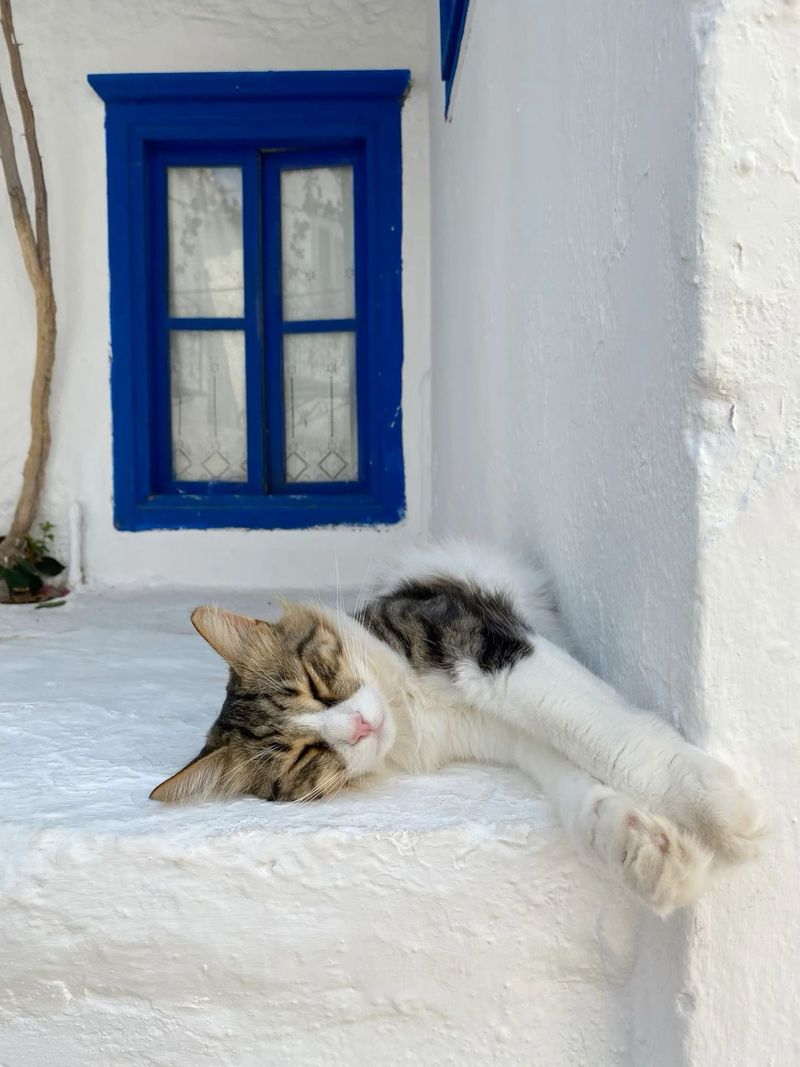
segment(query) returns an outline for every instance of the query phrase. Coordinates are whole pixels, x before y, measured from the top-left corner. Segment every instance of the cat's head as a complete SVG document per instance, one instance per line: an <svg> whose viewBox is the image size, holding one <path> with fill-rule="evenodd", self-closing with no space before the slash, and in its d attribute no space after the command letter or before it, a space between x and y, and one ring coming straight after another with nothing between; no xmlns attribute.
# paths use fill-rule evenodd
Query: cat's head
<svg viewBox="0 0 800 1067"><path fill-rule="evenodd" d="M313 606L286 604L283 617L273 624L210 607L197 607L191 618L196 629L230 665L226 700L199 756L151 792L151 798L163 801L184 801L248 795L279 801L318 799L335 793L348 782L377 770L394 741L395 729L390 710L378 691L365 680L363 652L332 616Z"/></svg>

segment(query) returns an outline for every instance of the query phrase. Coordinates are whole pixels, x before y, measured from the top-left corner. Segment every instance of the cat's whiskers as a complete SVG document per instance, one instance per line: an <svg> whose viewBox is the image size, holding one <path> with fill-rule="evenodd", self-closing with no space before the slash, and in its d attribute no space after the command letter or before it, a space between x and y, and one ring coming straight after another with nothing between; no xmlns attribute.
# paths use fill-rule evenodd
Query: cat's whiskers
<svg viewBox="0 0 800 1067"><path fill-rule="evenodd" d="M336 576L335 609L336 617L340 634L344 633L346 626L345 617L345 613L342 606L341 597L340 577L337 557L336 562ZM342 642L342 648L346 662L352 673L357 676L356 666L350 653L347 642L343 637Z"/></svg>
<svg viewBox="0 0 800 1067"><path fill-rule="evenodd" d="M360 677L359 667L364 666L360 661L356 662L355 650L349 637L345 637L342 641L342 649L345 660L351 672L358 677Z"/></svg>
<svg viewBox="0 0 800 1067"><path fill-rule="evenodd" d="M373 579L367 587L367 580L369 576L371 561L367 565L356 600L353 612L353 615L357 617L364 604L372 597L377 579Z"/></svg>
<svg viewBox="0 0 800 1067"><path fill-rule="evenodd" d="M350 635L350 618L343 609L342 604L340 578L337 559L336 570L336 587L335 612L341 635L348 635L342 637L342 648L345 659L352 673L361 679L366 670L366 640L362 639L358 648ZM375 581L368 583L370 563L368 564L357 595L352 615L356 618L363 604L372 594L375 585Z"/></svg>
<svg viewBox="0 0 800 1067"><path fill-rule="evenodd" d="M325 778L315 784L314 787L301 797L295 799L295 803L301 803L323 798L326 795L324 791L339 778L342 778L342 772L339 770L332 772ZM345 784L343 780L335 792L337 792Z"/></svg>
<svg viewBox="0 0 800 1067"><path fill-rule="evenodd" d="M240 763L238 767L243 768L251 764L260 762L265 763L273 757L281 754L281 750L273 746L258 751L252 756Z"/></svg>

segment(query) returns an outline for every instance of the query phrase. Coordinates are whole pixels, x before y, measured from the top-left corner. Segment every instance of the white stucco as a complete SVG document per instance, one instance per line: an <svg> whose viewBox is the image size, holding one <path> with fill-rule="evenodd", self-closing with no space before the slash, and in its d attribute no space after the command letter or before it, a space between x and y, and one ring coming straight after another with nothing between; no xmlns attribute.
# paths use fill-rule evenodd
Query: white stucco
<svg viewBox="0 0 800 1067"><path fill-rule="evenodd" d="M800 916L795 895L800 863L797 694L800 687L797 635L800 628L800 251L800 8L796 3L730 0L717 6L706 53L700 208L701 294L704 337L697 368L693 427L697 438L699 542L697 590L701 620L698 648L698 699L711 744L728 751L760 781L769 799L772 831L763 863L698 908L688 936L686 994L690 1062L709 1067L738 1063L789 1067L800 1060L800 993L795 976L800 949Z"/></svg>
<svg viewBox="0 0 800 1067"><path fill-rule="evenodd" d="M563 606L586 659L630 695L670 715L689 734L730 758L763 786L775 824L764 861L711 892L695 912L665 925L643 920L632 994L631 1062L644 1065L794 1064L800 1039L800 1007L792 976L800 932L791 888L797 880L797 735L793 702L799 668L793 635L798 630L798 368L800 244L798 67L800 12L785 0L572 5L474 0L450 124L435 121L440 102L431 94L432 196L434 529L491 533L539 545L555 575Z"/></svg>
<svg viewBox="0 0 800 1067"><path fill-rule="evenodd" d="M0 608L0 784L0 960L0 1062L15 1067L168 1064L244 1067L269 1064L505 1064L539 1067L576 1063L622 1066L626 1044L626 983L632 967L635 904L578 857L527 780L511 772L462 766L430 777L400 777L316 804L280 805L255 800L172 809L146 799L151 787L195 753L222 700L225 665L191 629L187 613L207 592L138 595L79 593L60 609ZM270 613L265 597L226 594L225 602L246 611Z"/></svg>
<svg viewBox="0 0 800 1067"><path fill-rule="evenodd" d="M36 111L50 197L55 286L59 312L59 337L53 400L53 446L41 515L57 524L61 554L68 554L68 506L77 500L83 512L83 564L88 581L117 584L172 583L263 586L284 585L331 587L337 570L344 584L360 582L365 559L427 529L430 462L426 386L429 364L427 23L425 0L268 0L255 6L214 0L171 3L79 0L66 6L49 0L29 0L16 6L17 35L23 44L26 75ZM103 105L85 81L89 72L367 68L409 67L415 83L403 109L404 221L403 246L404 362L403 382L407 517L403 525L386 530L242 531L166 531L126 534L113 529L104 119ZM32 303L5 198L0 196L0 317L4 366L0 403L0 526L9 517L17 493L28 432L28 392L33 352Z"/></svg>
<svg viewBox="0 0 800 1067"><path fill-rule="evenodd" d="M694 138L696 129L698 44L691 4L633 0L613 5L511 2L500 5L474 0L449 124L436 119L441 99L431 92L433 348L433 524L436 532L469 531L538 545L552 571L565 613L585 660L634 700L659 710L696 735L701 733L694 714L695 471L683 442L687 398L699 337L696 303ZM682 1062L683 1021L676 1008L684 986L683 916L665 925L641 917L640 962L629 993L632 1012L630 1055L637 1064Z"/></svg>
<svg viewBox="0 0 800 1067"><path fill-rule="evenodd" d="M542 546L579 642L596 668L627 687L631 696L666 709L687 700L694 528L691 467L681 445L682 420L694 341L692 119L694 52L684 7L640 0L612 5L510 2L499 5L476 0L449 123L441 122L441 93L432 92L432 196L434 529L516 537Z"/></svg>

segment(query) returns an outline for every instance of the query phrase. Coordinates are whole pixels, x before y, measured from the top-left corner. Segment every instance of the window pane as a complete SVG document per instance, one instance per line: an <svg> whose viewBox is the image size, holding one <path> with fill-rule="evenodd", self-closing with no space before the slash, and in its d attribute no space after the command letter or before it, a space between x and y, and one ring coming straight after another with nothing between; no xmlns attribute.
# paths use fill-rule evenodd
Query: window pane
<svg viewBox="0 0 800 1067"><path fill-rule="evenodd" d="M303 169L286 169L281 172L281 223L283 315L287 321L335 318L350 318L354 316L354 218L352 165Z"/></svg>
<svg viewBox="0 0 800 1067"><path fill-rule="evenodd" d="M214 481L241 482L247 479L244 334L232 331L173 331L170 336L172 447L174 479L178 481Z"/></svg>
<svg viewBox="0 0 800 1067"><path fill-rule="evenodd" d="M174 317L241 317L244 313L242 198L242 178L240 168L170 167L168 171L169 293L170 314Z"/></svg>
<svg viewBox="0 0 800 1067"><path fill-rule="evenodd" d="M288 482L345 482L358 480L355 380L355 337L352 332L286 335L284 340L285 433L286 437L286 477Z"/></svg>

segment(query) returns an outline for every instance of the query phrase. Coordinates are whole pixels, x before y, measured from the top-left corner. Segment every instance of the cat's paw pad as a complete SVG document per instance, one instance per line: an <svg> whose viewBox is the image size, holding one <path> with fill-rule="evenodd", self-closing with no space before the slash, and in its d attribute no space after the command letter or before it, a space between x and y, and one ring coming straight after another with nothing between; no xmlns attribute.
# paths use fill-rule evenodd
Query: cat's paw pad
<svg viewBox="0 0 800 1067"><path fill-rule="evenodd" d="M760 844L767 829L761 805L743 784L732 769L712 757L704 755L699 767L700 786L692 807L690 826L701 841L725 862L737 863L756 858L760 851Z"/></svg>
<svg viewBox="0 0 800 1067"><path fill-rule="evenodd" d="M694 902L705 887L712 857L692 836L668 820L635 807L624 797L613 794L596 800L592 806L592 816L596 824L591 828L590 841L593 849L630 890L659 915L666 916L676 909Z"/></svg>

